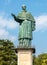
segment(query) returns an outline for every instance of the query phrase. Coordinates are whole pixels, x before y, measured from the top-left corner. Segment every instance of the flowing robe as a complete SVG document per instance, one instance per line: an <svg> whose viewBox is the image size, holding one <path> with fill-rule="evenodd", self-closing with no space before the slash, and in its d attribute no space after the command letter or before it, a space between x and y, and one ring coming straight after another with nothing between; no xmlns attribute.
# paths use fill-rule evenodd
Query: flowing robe
<svg viewBox="0 0 47 65"><path fill-rule="evenodd" d="M25 20L21 23L19 31L19 39L20 43L19 41L20 45L21 46L24 45L22 46L26 46L30 47L31 45L32 33L32 22L27 20Z"/></svg>

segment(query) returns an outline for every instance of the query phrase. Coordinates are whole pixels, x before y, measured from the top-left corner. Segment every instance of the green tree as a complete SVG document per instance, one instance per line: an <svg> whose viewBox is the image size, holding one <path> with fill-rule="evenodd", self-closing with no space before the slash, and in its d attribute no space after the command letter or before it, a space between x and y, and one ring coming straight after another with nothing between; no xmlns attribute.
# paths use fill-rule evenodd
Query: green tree
<svg viewBox="0 0 47 65"><path fill-rule="evenodd" d="M38 57L41 63L41 65L47 65L47 53L42 53L44 54L40 54Z"/></svg>
<svg viewBox="0 0 47 65"><path fill-rule="evenodd" d="M39 65L38 59L39 58L34 55L33 58L33 65Z"/></svg>
<svg viewBox="0 0 47 65"><path fill-rule="evenodd" d="M12 42L8 40L0 40L0 65L17 65L17 55L16 55L14 46Z"/></svg>
<svg viewBox="0 0 47 65"><path fill-rule="evenodd" d="M38 55L37 57L35 56L34 55L33 62L34 60L33 64L36 65L47 65L47 53L45 53Z"/></svg>

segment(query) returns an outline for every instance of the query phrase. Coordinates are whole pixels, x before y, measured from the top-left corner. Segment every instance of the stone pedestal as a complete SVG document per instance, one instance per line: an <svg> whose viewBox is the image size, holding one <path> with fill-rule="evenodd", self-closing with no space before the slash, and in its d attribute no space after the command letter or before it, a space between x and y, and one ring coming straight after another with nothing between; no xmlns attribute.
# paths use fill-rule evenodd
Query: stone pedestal
<svg viewBox="0 0 47 65"><path fill-rule="evenodd" d="M35 53L35 49L33 48L17 48L15 49L18 55L18 65L33 65L33 58L32 54Z"/></svg>

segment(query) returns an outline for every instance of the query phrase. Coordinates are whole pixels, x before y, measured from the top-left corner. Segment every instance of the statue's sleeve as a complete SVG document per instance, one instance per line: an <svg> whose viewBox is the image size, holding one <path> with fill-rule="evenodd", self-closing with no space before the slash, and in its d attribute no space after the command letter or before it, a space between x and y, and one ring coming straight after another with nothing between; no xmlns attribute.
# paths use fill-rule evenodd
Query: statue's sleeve
<svg viewBox="0 0 47 65"><path fill-rule="evenodd" d="M32 23L32 31L36 30L35 29L35 21L34 17L30 14L30 18L29 18Z"/></svg>
<svg viewBox="0 0 47 65"><path fill-rule="evenodd" d="M19 22L19 23L23 21L23 20L13 14L11 14L13 17L15 21Z"/></svg>
<svg viewBox="0 0 47 65"><path fill-rule="evenodd" d="M35 21L32 21L32 31L36 30L35 29Z"/></svg>

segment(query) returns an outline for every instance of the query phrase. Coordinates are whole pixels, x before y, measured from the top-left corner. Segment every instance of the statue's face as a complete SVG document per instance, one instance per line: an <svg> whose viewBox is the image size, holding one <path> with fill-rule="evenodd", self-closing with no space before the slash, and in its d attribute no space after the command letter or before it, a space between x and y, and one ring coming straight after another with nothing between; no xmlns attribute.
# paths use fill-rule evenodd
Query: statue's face
<svg viewBox="0 0 47 65"><path fill-rule="evenodd" d="M24 4L22 7L23 10L26 10L26 6Z"/></svg>

